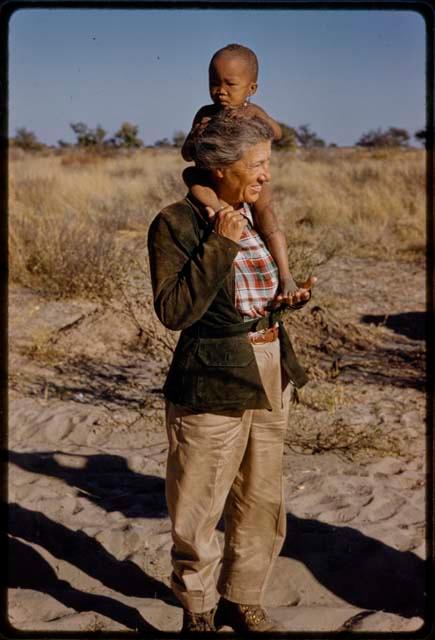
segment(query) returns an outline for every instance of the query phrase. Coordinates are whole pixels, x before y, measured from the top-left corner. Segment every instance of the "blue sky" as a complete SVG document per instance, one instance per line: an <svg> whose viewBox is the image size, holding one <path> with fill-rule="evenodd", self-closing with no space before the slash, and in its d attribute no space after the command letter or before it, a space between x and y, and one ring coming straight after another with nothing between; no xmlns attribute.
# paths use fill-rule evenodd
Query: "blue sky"
<svg viewBox="0 0 435 640"><path fill-rule="evenodd" d="M207 79L208 63L213 52L231 42L237 42L253 48L260 61L259 88L255 100L277 120L296 127L307 122L328 143L351 146L366 130L391 126L404 127L412 134L425 125L425 25L422 17L413 11L305 10L118 10L24 9L12 15L9 32L10 134L22 126L34 131L42 142L55 145L58 139L75 140L69 123L81 121L92 127L101 124L112 136L124 120L139 125L139 134L147 145L162 137L171 137L176 130L188 131L194 114L200 106L209 102Z"/></svg>

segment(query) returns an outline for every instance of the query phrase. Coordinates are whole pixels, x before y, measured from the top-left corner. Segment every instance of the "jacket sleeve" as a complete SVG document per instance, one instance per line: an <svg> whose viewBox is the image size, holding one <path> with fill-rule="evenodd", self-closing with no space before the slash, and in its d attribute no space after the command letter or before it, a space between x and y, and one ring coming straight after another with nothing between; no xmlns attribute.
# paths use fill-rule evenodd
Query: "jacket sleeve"
<svg viewBox="0 0 435 640"><path fill-rule="evenodd" d="M207 310L218 291L223 285L239 248L236 242L212 232L207 238L192 249L188 248L180 232L161 212L151 223L148 235L148 246L155 311L161 322L170 330L183 330L198 321Z"/></svg>

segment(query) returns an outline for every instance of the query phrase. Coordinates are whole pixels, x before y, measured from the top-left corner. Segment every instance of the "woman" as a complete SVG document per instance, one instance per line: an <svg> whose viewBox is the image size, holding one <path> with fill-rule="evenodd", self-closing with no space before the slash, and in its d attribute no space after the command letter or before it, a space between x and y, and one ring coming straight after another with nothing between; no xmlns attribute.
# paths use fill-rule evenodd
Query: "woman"
<svg viewBox="0 0 435 640"><path fill-rule="evenodd" d="M261 606L266 583L285 536L285 510L282 491L282 459L289 404L290 382L298 388L306 382L305 372L299 365L279 316L282 306L301 307L310 296L309 288L314 279L286 300L277 300L278 277L276 265L253 226L249 206L257 200L264 184L270 180L269 164L273 131L263 119L215 115L196 142L196 161L211 171L217 195L224 204L216 215L203 210L191 195L161 211L151 224L148 241L155 309L160 321L169 329L182 330L164 388L169 446L166 485L167 502L172 524L172 587L184 609L182 633L188 635L228 626L241 633L280 630ZM223 511L225 518L225 549L222 557L215 529ZM217 585L214 577L221 561L222 565Z"/></svg>

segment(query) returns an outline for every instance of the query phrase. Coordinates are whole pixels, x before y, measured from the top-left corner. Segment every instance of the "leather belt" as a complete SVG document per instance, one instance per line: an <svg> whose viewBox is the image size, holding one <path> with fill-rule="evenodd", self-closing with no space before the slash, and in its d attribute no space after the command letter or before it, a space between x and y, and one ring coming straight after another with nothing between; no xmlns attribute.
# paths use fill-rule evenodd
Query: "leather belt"
<svg viewBox="0 0 435 640"><path fill-rule="evenodd" d="M279 332L279 328L278 326L272 327L266 330L260 331L254 333L248 334L248 337L252 345L253 344L262 344L274 342L278 338Z"/></svg>
<svg viewBox="0 0 435 640"><path fill-rule="evenodd" d="M257 318L250 321L246 321L234 324L215 326L214 327L201 325L197 323L184 330L185 334L197 338L220 338L234 336L240 336L249 332L257 332L260 330L267 329L269 325L269 316L265 317Z"/></svg>

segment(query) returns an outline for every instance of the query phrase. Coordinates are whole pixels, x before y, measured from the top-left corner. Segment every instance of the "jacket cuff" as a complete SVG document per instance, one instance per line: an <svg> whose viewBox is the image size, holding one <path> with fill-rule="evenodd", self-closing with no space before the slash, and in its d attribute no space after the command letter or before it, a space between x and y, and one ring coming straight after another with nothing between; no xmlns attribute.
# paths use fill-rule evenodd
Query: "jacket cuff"
<svg viewBox="0 0 435 640"><path fill-rule="evenodd" d="M212 232L209 237L209 239L212 238L217 238L218 243L219 243L224 247L222 248L227 248L234 251L235 255L237 254L240 248L239 244L231 239L224 236L220 235L213 231Z"/></svg>

